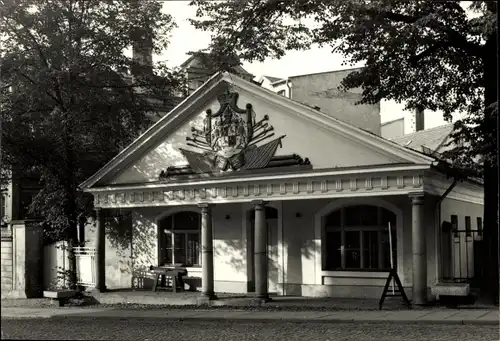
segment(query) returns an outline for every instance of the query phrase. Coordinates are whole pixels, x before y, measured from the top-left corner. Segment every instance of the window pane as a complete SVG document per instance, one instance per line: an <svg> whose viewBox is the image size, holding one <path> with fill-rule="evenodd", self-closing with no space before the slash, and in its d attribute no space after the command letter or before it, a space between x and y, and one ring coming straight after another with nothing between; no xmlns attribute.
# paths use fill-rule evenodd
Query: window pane
<svg viewBox="0 0 500 341"><path fill-rule="evenodd" d="M365 268L373 269L378 268L378 231L364 231L364 237L363 241L364 243L363 247L364 257L364 262Z"/></svg>
<svg viewBox="0 0 500 341"><path fill-rule="evenodd" d="M200 227L200 216L199 214L195 212L185 211L185 212L174 213L174 226L175 230L198 230Z"/></svg>
<svg viewBox="0 0 500 341"><path fill-rule="evenodd" d="M359 214L361 206L350 206L344 208L344 212L345 218L344 222L345 226L359 226L361 222L360 218L360 214Z"/></svg>
<svg viewBox="0 0 500 341"><path fill-rule="evenodd" d="M340 250L341 244L341 231L329 231L331 232L326 232L325 237L326 241L325 250L326 254L325 265L325 270L332 270L341 268L341 254Z"/></svg>
<svg viewBox="0 0 500 341"><path fill-rule="evenodd" d="M331 213L325 217L325 226L328 227L340 227L341 223L341 210L338 210Z"/></svg>
<svg viewBox="0 0 500 341"><path fill-rule="evenodd" d="M346 253L346 268L352 269L359 268L360 268L360 251L358 250L346 250L345 255Z"/></svg>
<svg viewBox="0 0 500 341"><path fill-rule="evenodd" d="M345 234L345 248L348 249L359 249L360 247L360 243L359 236L360 232L358 231L346 231Z"/></svg>
<svg viewBox="0 0 500 341"><path fill-rule="evenodd" d="M172 216L168 216L160 221L160 229L165 230L170 230L171 232L172 226Z"/></svg>
<svg viewBox="0 0 500 341"><path fill-rule="evenodd" d="M199 263L199 234L197 233L189 233L188 236L188 240L187 261L187 265L198 265Z"/></svg>
<svg viewBox="0 0 500 341"><path fill-rule="evenodd" d="M382 251L384 255L384 260L383 269L387 269L391 268L390 263L390 259L391 251L390 247L388 230L386 229L385 229L382 235ZM395 268L397 265L397 252L396 254L397 247L396 236L396 232L395 230L391 230L392 242L392 248L393 264Z"/></svg>
<svg viewBox="0 0 500 341"><path fill-rule="evenodd" d="M381 222L383 227L385 228L389 227L388 226L389 221L391 224L391 228L395 227L396 225L396 216L393 212L388 210L384 208L381 208Z"/></svg>
<svg viewBox="0 0 500 341"><path fill-rule="evenodd" d="M346 268L360 268L361 265L360 260L360 242L359 237L361 232L357 231L345 231L345 258L346 256L345 264Z"/></svg>
<svg viewBox="0 0 500 341"><path fill-rule="evenodd" d="M172 263L172 235L169 233L165 233L166 229L163 229L159 231L162 232L160 236L160 256L159 265L173 264Z"/></svg>
<svg viewBox="0 0 500 341"><path fill-rule="evenodd" d="M378 221L378 207L369 205L359 205L357 206L350 206L345 208L345 226L373 226L377 225Z"/></svg>
<svg viewBox="0 0 500 341"><path fill-rule="evenodd" d="M180 234L178 233L174 235L174 245L175 251L174 253L175 257L174 262L177 264L185 264L186 262L186 244L185 246L186 239L186 235L182 233Z"/></svg>
<svg viewBox="0 0 500 341"><path fill-rule="evenodd" d="M376 226L378 223L378 207L374 206L362 206L359 211L360 219L360 225L365 226Z"/></svg>

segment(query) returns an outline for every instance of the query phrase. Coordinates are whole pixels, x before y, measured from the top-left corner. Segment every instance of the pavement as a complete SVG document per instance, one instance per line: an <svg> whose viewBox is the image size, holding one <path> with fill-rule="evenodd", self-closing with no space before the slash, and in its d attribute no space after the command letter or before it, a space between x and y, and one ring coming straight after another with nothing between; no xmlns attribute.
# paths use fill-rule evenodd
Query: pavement
<svg viewBox="0 0 500 341"><path fill-rule="evenodd" d="M95 308L72 307L58 308L1 307L1 319L48 319L55 318L76 319L80 318L107 319L142 319L153 320L157 319L185 321L276 322L332 323L371 323L420 324L499 325L500 315L498 309L459 309L455 310L447 309L391 311L270 311L261 310L253 311L235 309L159 309L155 308L139 309Z"/></svg>
<svg viewBox="0 0 500 341"><path fill-rule="evenodd" d="M360 341L426 341L430 340L451 341L463 340L486 341L499 340L498 326L490 325L425 324L395 324L390 322L373 324L367 323L339 323L317 322L309 323L269 320L265 322L219 320L215 321L159 319L108 318L104 319L86 318L70 318L59 317L42 319L1 319L2 338L22 340L155 340L169 341L190 340L215 341L259 341L263 340L308 341Z"/></svg>

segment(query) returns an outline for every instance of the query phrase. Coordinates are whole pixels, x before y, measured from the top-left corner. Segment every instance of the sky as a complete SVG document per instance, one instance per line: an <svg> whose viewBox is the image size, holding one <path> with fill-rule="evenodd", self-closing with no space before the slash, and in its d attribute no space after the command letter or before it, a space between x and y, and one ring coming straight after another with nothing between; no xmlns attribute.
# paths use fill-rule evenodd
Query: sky
<svg viewBox="0 0 500 341"><path fill-rule="evenodd" d="M349 68L349 66L341 66L342 58L339 54L332 54L330 48L322 48L316 47L306 51L290 51L284 57L279 60L268 59L261 63L252 63L244 62L243 67L255 76L265 75L284 78L297 75L322 72ZM158 56L158 60L165 60L171 66L178 66L188 58L187 52L194 51L208 47L210 40L210 33L197 30L188 22L187 18L195 18L196 7L189 5L189 1L166 1L164 5L164 11L172 15L178 27L171 32L171 36L169 48L160 56ZM294 69L289 68L292 64Z"/></svg>
<svg viewBox="0 0 500 341"><path fill-rule="evenodd" d="M329 47L314 47L306 51L289 51L285 56L278 60L274 59L267 59L263 62L255 63L243 62L243 67L252 74L258 77L264 75L284 78L292 76L345 69L351 66L341 66L343 59L341 55L332 53ZM171 67L179 66L189 57L188 52L195 51L208 47L210 40L210 33L197 30L188 22L188 18L195 18L196 7L188 5L190 1L166 1L162 10L172 15L178 27L172 29L169 48L162 54L153 58L164 61ZM404 116L408 117L410 113L404 110L404 105L392 102L384 101L381 105L381 122L387 122ZM425 125L426 129L446 124L440 113L425 112Z"/></svg>

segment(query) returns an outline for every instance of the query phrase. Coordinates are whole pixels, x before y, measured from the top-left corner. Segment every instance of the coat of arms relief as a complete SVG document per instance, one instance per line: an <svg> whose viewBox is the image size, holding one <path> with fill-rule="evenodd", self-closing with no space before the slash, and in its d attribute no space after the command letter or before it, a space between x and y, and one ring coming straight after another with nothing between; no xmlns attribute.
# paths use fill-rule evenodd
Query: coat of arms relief
<svg viewBox="0 0 500 341"><path fill-rule="evenodd" d="M309 159L304 160L297 155L274 156L285 135L274 138L274 129L269 123L268 115L257 121L251 104L247 104L244 110L237 106L238 92L227 92L217 96L220 106L217 112L213 113L209 108L206 112L202 129L191 128L192 136L186 138L188 146L198 150L200 152L184 149L180 149L190 165L183 167L170 167L159 175L161 180L171 175L226 172L257 169L280 166L303 165L310 165Z"/></svg>

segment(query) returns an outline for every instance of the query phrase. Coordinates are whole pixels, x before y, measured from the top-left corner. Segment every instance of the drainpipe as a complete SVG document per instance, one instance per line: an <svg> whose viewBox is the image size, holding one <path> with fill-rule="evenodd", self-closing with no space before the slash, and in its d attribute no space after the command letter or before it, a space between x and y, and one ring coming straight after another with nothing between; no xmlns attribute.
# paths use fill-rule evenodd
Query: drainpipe
<svg viewBox="0 0 500 341"><path fill-rule="evenodd" d="M458 183L460 181L456 178L458 177L453 177L453 181L452 183L446 191L441 195L436 204L435 219L435 223L436 227L439 232L439 239L440 263L440 267L438 273L438 281L442 279L443 265L444 256L441 254L442 248L442 242L441 219L441 205L443 201L454 188Z"/></svg>

